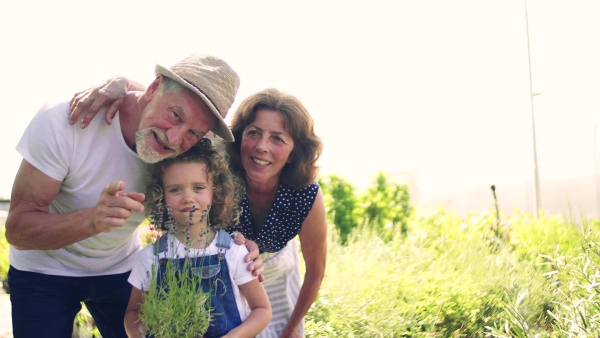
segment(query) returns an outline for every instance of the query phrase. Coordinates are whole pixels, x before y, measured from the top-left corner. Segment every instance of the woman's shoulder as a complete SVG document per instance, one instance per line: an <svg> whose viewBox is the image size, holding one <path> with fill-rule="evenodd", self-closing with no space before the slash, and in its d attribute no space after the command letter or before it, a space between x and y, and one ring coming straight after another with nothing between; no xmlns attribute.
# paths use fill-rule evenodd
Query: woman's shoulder
<svg viewBox="0 0 600 338"><path fill-rule="evenodd" d="M307 186L300 188L293 188L288 186L282 185L280 185L279 190L279 194L282 195L290 195L294 196L303 195L307 194L316 195L316 194L320 188L318 182L313 182Z"/></svg>
<svg viewBox="0 0 600 338"><path fill-rule="evenodd" d="M280 186L278 197L284 202L294 202L291 204L297 205L300 203L305 202L311 205L314 201L317 195L320 188L318 183L315 182L305 187L297 189L283 186Z"/></svg>

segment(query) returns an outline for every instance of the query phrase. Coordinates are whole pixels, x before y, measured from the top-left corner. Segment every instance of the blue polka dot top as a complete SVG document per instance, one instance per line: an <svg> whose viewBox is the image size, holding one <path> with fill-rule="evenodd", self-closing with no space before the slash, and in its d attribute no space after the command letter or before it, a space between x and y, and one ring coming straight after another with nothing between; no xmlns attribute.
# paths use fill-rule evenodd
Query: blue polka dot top
<svg viewBox="0 0 600 338"><path fill-rule="evenodd" d="M274 202L265 220L265 223L259 232L255 234L255 226L250 212L248 199L244 198L242 202L243 211L240 220L240 224L236 227L228 228L228 232L239 231L248 239L255 241L258 245L261 252L276 252L284 248L288 242L298 234L304 221L312 207L319 189L319 185L315 182L304 188L296 189L289 188L279 185L277 193Z"/></svg>

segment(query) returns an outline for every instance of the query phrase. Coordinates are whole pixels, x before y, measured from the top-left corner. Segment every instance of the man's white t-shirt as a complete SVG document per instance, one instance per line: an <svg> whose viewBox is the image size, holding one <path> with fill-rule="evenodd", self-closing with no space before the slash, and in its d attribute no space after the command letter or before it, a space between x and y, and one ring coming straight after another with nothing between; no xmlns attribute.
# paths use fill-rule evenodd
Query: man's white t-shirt
<svg viewBox="0 0 600 338"><path fill-rule="evenodd" d="M169 244L166 252L162 253L157 258L154 251L154 245L148 245L139 252L134 266L128 280L131 285L140 290L148 290L150 286L150 279L152 275L152 266L160 258L185 257L187 256L191 258L214 255L219 253L219 249L217 245L218 234L206 249L196 249L190 248L189 254L186 251L186 245L180 242L176 237L166 234L163 236L170 236L167 240ZM249 282L256 278L247 268L249 263L243 262L248 252L247 248L243 245L238 245L232 241L231 248L226 251L225 258L227 262L228 270L240 317L243 322L246 319L249 313L248 307L245 298L241 294L238 286Z"/></svg>
<svg viewBox="0 0 600 338"><path fill-rule="evenodd" d="M51 214L61 214L95 206L103 189L110 183L118 180L125 182L125 192L144 192L148 166L126 144L122 134L118 114L113 120L112 125L107 125L103 117L96 117L85 130L77 125L68 125L69 101L56 103L46 103L37 113L29 124L16 148L26 161L46 175L62 183L60 190L49 208ZM111 232L99 234L58 250L17 250L11 245L9 255L10 264L18 270L29 271L52 275L69 276L91 276L123 273L131 270L136 254L141 248L141 241L138 233L139 225L145 218L144 214L135 212L123 227L113 229Z"/></svg>

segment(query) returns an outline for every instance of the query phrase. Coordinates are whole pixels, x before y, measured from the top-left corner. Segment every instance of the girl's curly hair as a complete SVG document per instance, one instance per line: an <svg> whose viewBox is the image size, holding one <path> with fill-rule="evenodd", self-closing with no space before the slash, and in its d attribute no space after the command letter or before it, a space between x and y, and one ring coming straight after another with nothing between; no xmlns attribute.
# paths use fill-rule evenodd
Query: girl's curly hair
<svg viewBox="0 0 600 338"><path fill-rule="evenodd" d="M156 224L157 230L168 230L165 224L168 216L164 205L163 182L164 169L178 163L204 163L207 169L208 179L212 181L214 190L213 199L209 213L210 226L214 228L222 228L237 225L242 210L240 204L241 200L245 194L245 186L238 176L231 172L228 165L229 159L222 145L213 145L209 139L203 138L194 146L184 153L176 157L165 159L150 166L149 179L146 188L144 205L146 212L146 217L165 220Z"/></svg>

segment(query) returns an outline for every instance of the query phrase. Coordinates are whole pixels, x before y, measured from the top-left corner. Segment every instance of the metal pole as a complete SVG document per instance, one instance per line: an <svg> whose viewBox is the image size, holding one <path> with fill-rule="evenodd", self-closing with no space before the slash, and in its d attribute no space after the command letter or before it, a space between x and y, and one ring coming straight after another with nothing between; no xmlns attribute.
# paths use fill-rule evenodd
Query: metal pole
<svg viewBox="0 0 600 338"><path fill-rule="evenodd" d="M537 159L536 135L535 128L534 99L533 101L533 97L540 94L533 94L532 77L531 56L530 51L529 28L528 19L527 4L527 0L524 0L525 8L525 17L527 40L527 50L528 60L529 78L530 100L531 111L532 133L533 148L534 172L534 215L537 219L538 215L538 210L540 205L539 198L539 177Z"/></svg>

